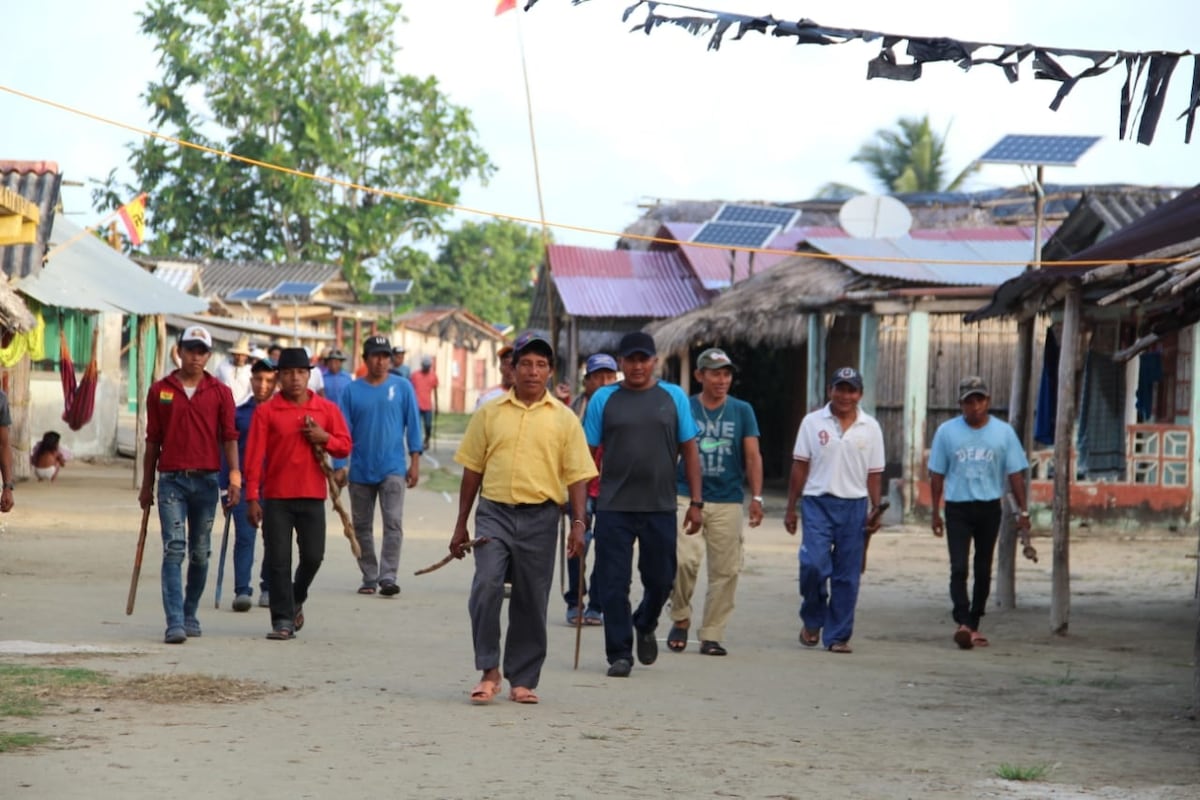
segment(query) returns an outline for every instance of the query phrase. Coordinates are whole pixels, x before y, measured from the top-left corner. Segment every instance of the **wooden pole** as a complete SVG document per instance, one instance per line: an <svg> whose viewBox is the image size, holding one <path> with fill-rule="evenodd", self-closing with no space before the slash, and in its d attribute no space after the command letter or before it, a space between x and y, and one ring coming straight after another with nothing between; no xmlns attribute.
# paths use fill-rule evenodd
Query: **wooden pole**
<svg viewBox="0 0 1200 800"><path fill-rule="evenodd" d="M1050 630L1057 635L1066 635L1068 631L1070 606L1069 553L1070 492L1073 467L1071 459L1075 408L1075 377L1078 358L1081 308L1080 288L1077 282L1072 282L1063 303L1063 323L1058 378L1058 389L1055 434L1053 520L1052 588L1050 612Z"/></svg>
<svg viewBox="0 0 1200 800"><path fill-rule="evenodd" d="M136 333L138 345L135 369L136 405L134 444L135 457L134 461L132 486L136 491L141 489L142 469L145 453L146 409L146 396L148 389L147 374L149 339L151 335L153 318L146 315L138 315Z"/></svg>

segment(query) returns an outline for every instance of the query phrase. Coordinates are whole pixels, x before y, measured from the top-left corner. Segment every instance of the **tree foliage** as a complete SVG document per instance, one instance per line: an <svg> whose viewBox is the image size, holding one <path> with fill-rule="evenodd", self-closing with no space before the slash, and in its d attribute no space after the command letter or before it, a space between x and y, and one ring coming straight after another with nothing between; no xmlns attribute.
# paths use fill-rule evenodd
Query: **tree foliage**
<svg viewBox="0 0 1200 800"><path fill-rule="evenodd" d="M862 145L851 160L862 164L888 193L953 191L959 189L965 180L978 169L977 163L967 167L950 181L946 181L946 146L949 130L940 135L934 132L927 115L921 118L900 118L893 129L879 129L872 140ZM858 188L839 183L827 183L819 189L817 196L830 199L844 199L863 192Z"/></svg>
<svg viewBox="0 0 1200 800"><path fill-rule="evenodd" d="M144 97L160 132L208 147L338 181L336 185L237 162L154 138L130 146L135 183L121 190L112 174L94 195L97 206L111 208L138 191L149 192L149 251L157 255L278 260L312 260L338 264L360 289L366 284L366 265L390 259L404 244L440 232L440 222L449 212L435 206L361 190L364 186L447 203L456 202L461 184L475 175L485 181L494 169L479 144L468 110L449 103L435 80L398 73L395 34L401 18L399 2L381 0L153 0L141 15L141 32L155 40L161 74L148 85Z"/></svg>
<svg viewBox="0 0 1200 800"><path fill-rule="evenodd" d="M409 262L396 269L399 276L414 278L413 301L416 305L448 305L461 306L487 321L523 327L529 319L537 267L543 261L543 246L540 232L507 219L482 223L465 222L459 230L450 232L435 261L431 263Z"/></svg>

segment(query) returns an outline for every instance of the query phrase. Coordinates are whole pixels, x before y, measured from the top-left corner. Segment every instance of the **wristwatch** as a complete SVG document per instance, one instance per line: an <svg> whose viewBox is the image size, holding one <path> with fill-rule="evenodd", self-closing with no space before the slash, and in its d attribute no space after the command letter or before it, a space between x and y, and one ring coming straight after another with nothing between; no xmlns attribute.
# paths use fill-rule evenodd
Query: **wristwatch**
<svg viewBox="0 0 1200 800"><path fill-rule="evenodd" d="M15 483L10 481L3 483L3 488L11 491L15 489Z"/></svg>
<svg viewBox="0 0 1200 800"><path fill-rule="evenodd" d="M704 501L691 500L690 503L690 507L698 509L704 509Z"/></svg>
<svg viewBox="0 0 1200 800"><path fill-rule="evenodd" d="M751 498L752 502L757 502L761 505L764 501L763 497L759 495L756 495Z"/></svg>
<svg viewBox="0 0 1200 800"><path fill-rule="evenodd" d="M1022 518L1030 518L1030 513L1026 510L1024 510L1019 512L1018 516Z"/></svg>

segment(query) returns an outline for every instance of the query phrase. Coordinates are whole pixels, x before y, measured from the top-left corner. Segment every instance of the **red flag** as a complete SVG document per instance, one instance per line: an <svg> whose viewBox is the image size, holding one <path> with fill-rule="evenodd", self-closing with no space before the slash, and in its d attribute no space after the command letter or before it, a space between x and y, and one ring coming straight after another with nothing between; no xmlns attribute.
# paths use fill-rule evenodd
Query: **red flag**
<svg viewBox="0 0 1200 800"><path fill-rule="evenodd" d="M514 10L516 7L516 0L498 0L495 12L495 15L498 16L507 11Z"/></svg>

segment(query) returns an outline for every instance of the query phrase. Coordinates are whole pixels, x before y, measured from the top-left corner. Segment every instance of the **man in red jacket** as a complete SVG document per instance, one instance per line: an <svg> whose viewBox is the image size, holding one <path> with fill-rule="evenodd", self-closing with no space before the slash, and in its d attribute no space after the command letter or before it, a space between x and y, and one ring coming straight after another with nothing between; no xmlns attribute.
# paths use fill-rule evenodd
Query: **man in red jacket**
<svg viewBox="0 0 1200 800"><path fill-rule="evenodd" d="M275 640L291 640L304 623L303 604L324 556L326 479L314 451L319 446L337 459L349 456L352 441L343 417L337 406L306 388L311 366L303 348L286 348L279 354L278 394L255 409L246 446L246 477L247 516L252 525L262 525L265 541L265 559L269 567L270 604L273 630L266 637ZM294 529L300 557L292 580L292 533Z"/></svg>
<svg viewBox="0 0 1200 800"><path fill-rule="evenodd" d="M162 598L166 620L165 643L178 645L202 634L197 614L207 575L212 525L219 497L218 482L222 446L229 469L228 503L236 506L241 488L233 398L230 389L204 370L212 350L211 334L201 326L186 327L178 343L181 367L150 386L147 399L146 447L139 503L144 510L154 504L155 472L158 476L159 512L163 543L161 575ZM182 584L181 573L186 555L187 564L186 591Z"/></svg>

